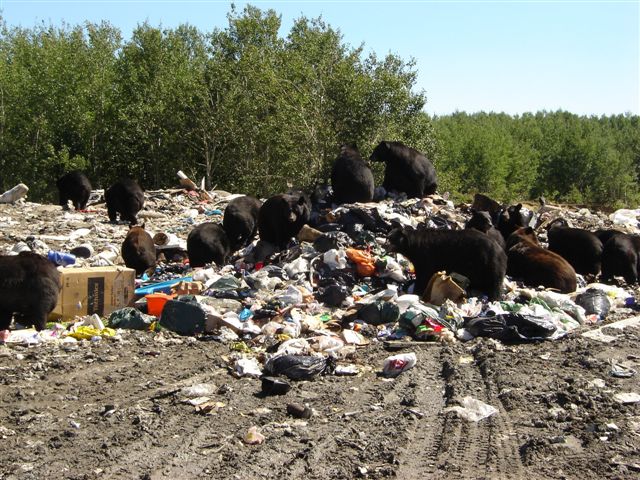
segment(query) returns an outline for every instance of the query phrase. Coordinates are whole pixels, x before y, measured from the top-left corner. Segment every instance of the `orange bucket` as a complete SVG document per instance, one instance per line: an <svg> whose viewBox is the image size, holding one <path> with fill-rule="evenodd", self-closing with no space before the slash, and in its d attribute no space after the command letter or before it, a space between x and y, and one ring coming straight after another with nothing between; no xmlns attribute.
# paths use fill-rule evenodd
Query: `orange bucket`
<svg viewBox="0 0 640 480"><path fill-rule="evenodd" d="M174 298L176 296L162 293L153 293L153 294L144 295L147 300L147 310L148 314L154 316L159 317L167 301Z"/></svg>

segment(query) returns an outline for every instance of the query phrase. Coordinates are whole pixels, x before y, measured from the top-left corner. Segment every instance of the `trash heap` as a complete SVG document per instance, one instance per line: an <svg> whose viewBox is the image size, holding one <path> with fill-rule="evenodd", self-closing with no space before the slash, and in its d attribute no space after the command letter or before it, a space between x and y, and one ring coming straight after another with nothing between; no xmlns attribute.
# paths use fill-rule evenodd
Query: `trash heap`
<svg viewBox="0 0 640 480"><path fill-rule="evenodd" d="M466 296L464 276L442 273L434 275L422 297L412 292L413 266L400 254L388 254L384 249L386 233L395 225L461 229L471 213L468 205L455 206L447 197L433 196L422 199L388 199L378 203L347 205L314 213L311 223L319 228L304 227L288 249L262 258L256 254L256 241L236 254L231 264L191 270L186 254L186 237L193 226L205 221L222 221L225 205L237 196L221 191L208 192L205 199L195 191L177 190L146 192L146 207L138 214L162 255L153 275L136 279L136 288L110 311L64 318L41 332L17 329L5 336L6 343L77 342L119 338L131 329L175 334L223 342L230 347L229 366L236 376L260 377L265 394L287 393L289 380L309 380L320 374L357 375L360 370L353 361L359 349L380 341L390 349L420 342L457 342L485 336L505 342L556 340L581 327L600 324L609 315L630 316L636 306L635 290L579 280L579 290L570 295L523 287L507 277L501 302ZM119 249L129 226L109 224L100 191L94 191L87 212L67 212L56 206L31 203L23 200L0 206L1 251L9 255L28 249L47 256L52 252L68 253L66 272L95 267L123 268ZM533 212L532 224L540 225L561 215L577 226L591 229L612 227L637 232L639 211L618 211L611 215L582 209L563 209L546 205ZM387 358L380 375L393 377L416 364L415 354L400 354Z"/></svg>

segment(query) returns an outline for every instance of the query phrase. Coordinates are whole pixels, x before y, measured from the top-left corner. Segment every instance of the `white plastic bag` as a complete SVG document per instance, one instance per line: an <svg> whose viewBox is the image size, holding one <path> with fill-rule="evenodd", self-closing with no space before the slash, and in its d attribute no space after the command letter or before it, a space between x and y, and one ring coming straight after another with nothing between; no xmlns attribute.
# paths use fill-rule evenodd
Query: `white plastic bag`
<svg viewBox="0 0 640 480"><path fill-rule="evenodd" d="M382 374L387 377L396 377L403 372L412 368L416 365L417 359L415 353L411 352L412 353L400 354L388 357L384 361Z"/></svg>
<svg viewBox="0 0 640 480"><path fill-rule="evenodd" d="M459 417L472 422L476 422L495 414L499 411L494 407L472 397L466 396L461 401L461 406L455 406L447 408L443 411L447 412L451 411L456 412Z"/></svg>

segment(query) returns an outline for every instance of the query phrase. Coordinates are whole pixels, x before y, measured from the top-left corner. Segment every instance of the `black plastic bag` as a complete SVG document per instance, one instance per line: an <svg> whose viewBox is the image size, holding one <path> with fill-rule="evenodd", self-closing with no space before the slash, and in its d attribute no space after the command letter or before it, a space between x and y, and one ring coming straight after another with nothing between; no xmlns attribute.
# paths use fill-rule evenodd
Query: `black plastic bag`
<svg viewBox="0 0 640 480"><path fill-rule="evenodd" d="M331 362L324 358L300 355L284 355L272 358L267 361L264 367L264 372L270 375L284 375L293 380L311 380L317 375L323 373L331 368Z"/></svg>
<svg viewBox="0 0 640 480"><path fill-rule="evenodd" d="M374 232L385 233L391 230L391 225L382 218L376 209L367 210L362 208L351 208L348 212L344 213L337 221L343 226L344 231L350 234L359 232L363 229Z"/></svg>
<svg viewBox="0 0 640 480"><path fill-rule="evenodd" d="M397 304L392 302L387 302L378 300L363 306L357 313L356 317L366 323L373 325L378 325L396 322L400 317L400 310Z"/></svg>
<svg viewBox="0 0 640 480"><path fill-rule="evenodd" d="M332 231L323 234L314 241L313 245L316 250L322 253L332 249L348 248L352 242L351 238L346 233L339 231Z"/></svg>
<svg viewBox="0 0 640 480"><path fill-rule="evenodd" d="M605 319L610 310L611 304L607 295L604 291L594 288L590 288L583 293L577 296L575 300L576 304L584 308L587 315L595 314L599 316L600 319Z"/></svg>
<svg viewBox="0 0 640 480"><path fill-rule="evenodd" d="M475 337L487 337L496 339L507 342L513 342L537 340L548 338L554 334L556 330L556 326L543 318L513 313L496 315L491 317L479 317L470 319L465 322L464 328Z"/></svg>
<svg viewBox="0 0 640 480"><path fill-rule="evenodd" d="M345 286L335 283L326 287L320 287L315 294L316 299L321 302L330 307L339 307L349 294L349 289Z"/></svg>

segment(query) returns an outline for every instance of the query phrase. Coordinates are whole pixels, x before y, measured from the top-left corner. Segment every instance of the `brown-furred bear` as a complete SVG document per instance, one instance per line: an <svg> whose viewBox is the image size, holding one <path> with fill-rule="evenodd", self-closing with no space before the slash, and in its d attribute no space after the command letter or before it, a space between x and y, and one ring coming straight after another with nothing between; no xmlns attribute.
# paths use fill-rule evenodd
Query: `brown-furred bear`
<svg viewBox="0 0 640 480"><path fill-rule="evenodd" d="M145 231L144 226L132 226L124 240L121 247L121 254L126 266L135 270L137 275L140 275L149 269L155 267L156 263L156 249L152 238L149 233Z"/></svg>
<svg viewBox="0 0 640 480"><path fill-rule="evenodd" d="M471 207L475 211L485 211L489 213L492 223L495 226L498 222L500 213L505 209L502 205L496 201L485 195L480 193L476 193Z"/></svg>
<svg viewBox="0 0 640 480"><path fill-rule="evenodd" d="M436 193L437 187L437 178L434 166L422 153L397 141L382 141L376 147L370 157L370 161L385 162L385 172L383 186L387 191L405 192L408 198L419 198Z"/></svg>
<svg viewBox="0 0 640 480"><path fill-rule="evenodd" d="M470 290L486 294L490 300L499 300L507 264L507 258L503 249L486 235L474 229L462 230L442 230L430 229L416 230L405 227L392 230L388 236L388 251L401 253L413 263L416 273L414 293L421 295L424 291L430 278L439 271L456 272L468 278L470 282Z"/></svg>
<svg viewBox="0 0 640 480"><path fill-rule="evenodd" d="M265 201L260 209L258 217L258 226L260 239L275 245L281 250L286 248L291 238L297 235L301 228L309 221L310 211L309 205L304 195L296 195L280 194L271 197Z"/></svg>
<svg viewBox="0 0 640 480"><path fill-rule="evenodd" d="M221 225L211 222L205 222L193 228L190 232L187 239L187 249L190 265L193 267L201 267L214 261L218 267L226 264L231 251L230 241L224 229Z"/></svg>
<svg viewBox="0 0 640 480"><path fill-rule="evenodd" d="M576 272L583 275L589 274L594 275L600 274L603 245L599 238L593 233L583 229L569 227L564 219L556 219L547 226L548 249L553 252L557 253L570 263Z"/></svg>
<svg viewBox="0 0 640 480"><path fill-rule="evenodd" d="M541 247L531 227L521 227L511 234L507 242L507 254L508 258L507 273L511 276L521 280L527 285L533 287L541 286L556 289L562 293L569 293L575 291L577 283L575 269L563 258L557 254Z"/></svg>
<svg viewBox="0 0 640 480"><path fill-rule="evenodd" d="M475 211L474 209L470 218L465 225L465 229L474 229L484 233L497 243L504 251L506 248L506 243L501 233L493 225L489 211Z"/></svg>
<svg viewBox="0 0 640 480"><path fill-rule="evenodd" d="M90 181L83 172L76 170L66 174L57 180L56 184L59 191L59 203L65 210L68 209L68 201L70 200L76 210L85 210L92 188Z"/></svg>
<svg viewBox="0 0 640 480"><path fill-rule="evenodd" d="M627 284L635 284L638 280L638 272L640 257L640 236L627 234L623 233L619 233L612 236L605 244L603 248L602 259L602 274L601 276L604 281L612 281L614 276L622 276Z"/></svg>
<svg viewBox="0 0 640 480"><path fill-rule="evenodd" d="M223 227L229 240L232 251L235 251L251 242L257 233L258 227L258 217L259 211L262 205L262 201L250 196L244 196L233 199L225 209L223 219Z"/></svg>
<svg viewBox="0 0 640 480"><path fill-rule="evenodd" d="M8 329L14 314L17 321L26 326L32 325L39 331L45 328L48 315L56 306L61 286L60 274L55 265L43 256L30 252L22 252L15 256L0 256L0 330Z"/></svg>
<svg viewBox="0 0 640 480"><path fill-rule="evenodd" d="M374 194L374 179L373 174L369 166L365 163L358 150L355 146L343 145L339 154L333 165L331 175L331 183L333 190L333 203L337 204L363 202L371 202Z"/></svg>
<svg viewBox="0 0 640 480"><path fill-rule="evenodd" d="M126 178L118 181L111 186L105 193L105 197L109 220L114 224L117 219L118 212L122 221L127 221L133 225L137 223L136 215L144 207L144 194L142 188L134 180Z"/></svg>

